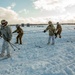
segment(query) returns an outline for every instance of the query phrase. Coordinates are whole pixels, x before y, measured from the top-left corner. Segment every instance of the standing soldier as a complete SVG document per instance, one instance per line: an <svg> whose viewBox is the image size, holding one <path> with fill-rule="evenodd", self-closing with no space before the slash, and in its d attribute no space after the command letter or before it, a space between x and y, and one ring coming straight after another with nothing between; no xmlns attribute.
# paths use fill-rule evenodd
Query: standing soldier
<svg viewBox="0 0 75 75"><path fill-rule="evenodd" d="M50 44L52 38L52 45L54 45L55 41L55 28L51 21L49 21L48 24L47 28L43 31L46 32L48 29L49 31L49 36L48 43L46 44Z"/></svg>
<svg viewBox="0 0 75 75"><path fill-rule="evenodd" d="M2 49L0 56L3 57L5 52L6 49L7 51L7 55L5 56L10 57L10 42L12 37L12 33L10 28L7 24L9 23L5 20L2 20L1 23L2 24L1 27L0 32L0 36L4 37L3 38L3 42Z"/></svg>
<svg viewBox="0 0 75 75"><path fill-rule="evenodd" d="M23 32L22 28L18 25L16 25L16 29L17 28L14 32L13 30L13 33L17 32L18 34L16 38L16 44L19 43L18 40L20 41L20 44L22 44L22 40Z"/></svg>
<svg viewBox="0 0 75 75"><path fill-rule="evenodd" d="M58 34L59 36L60 39L61 37L62 28L61 25L58 23L60 22L57 22L56 33L55 37L56 39Z"/></svg>

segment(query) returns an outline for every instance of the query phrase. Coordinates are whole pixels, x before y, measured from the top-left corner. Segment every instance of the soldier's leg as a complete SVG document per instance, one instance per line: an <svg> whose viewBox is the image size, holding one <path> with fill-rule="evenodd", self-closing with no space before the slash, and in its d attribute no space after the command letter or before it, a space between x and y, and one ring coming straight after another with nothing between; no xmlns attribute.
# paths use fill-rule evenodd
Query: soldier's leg
<svg viewBox="0 0 75 75"><path fill-rule="evenodd" d="M61 35L59 33L59 38L61 38Z"/></svg>
<svg viewBox="0 0 75 75"><path fill-rule="evenodd" d="M2 50L0 56L4 56L5 50L5 40L3 41Z"/></svg>
<svg viewBox="0 0 75 75"><path fill-rule="evenodd" d="M22 44L22 38L20 36L20 44Z"/></svg>
<svg viewBox="0 0 75 75"><path fill-rule="evenodd" d="M57 33L55 33L55 38L57 38Z"/></svg>
<svg viewBox="0 0 75 75"><path fill-rule="evenodd" d="M59 32L59 38L61 38L61 32Z"/></svg>
<svg viewBox="0 0 75 75"><path fill-rule="evenodd" d="M52 40L52 45L56 44L55 43L55 39L54 36L51 36Z"/></svg>
<svg viewBox="0 0 75 75"><path fill-rule="evenodd" d="M18 43L19 35L16 37L16 43Z"/></svg>
<svg viewBox="0 0 75 75"><path fill-rule="evenodd" d="M23 34L21 34L19 38L20 40L20 44L22 44L22 38Z"/></svg>
<svg viewBox="0 0 75 75"><path fill-rule="evenodd" d="M59 35L59 31L57 31L57 37Z"/></svg>
<svg viewBox="0 0 75 75"><path fill-rule="evenodd" d="M61 38L61 30L57 33L59 34L59 38Z"/></svg>
<svg viewBox="0 0 75 75"><path fill-rule="evenodd" d="M10 50L11 50L9 42L6 41L6 47L7 53L7 57L10 57Z"/></svg>
<svg viewBox="0 0 75 75"><path fill-rule="evenodd" d="M51 40L51 36L49 36L48 41L48 43L46 44L50 44Z"/></svg>

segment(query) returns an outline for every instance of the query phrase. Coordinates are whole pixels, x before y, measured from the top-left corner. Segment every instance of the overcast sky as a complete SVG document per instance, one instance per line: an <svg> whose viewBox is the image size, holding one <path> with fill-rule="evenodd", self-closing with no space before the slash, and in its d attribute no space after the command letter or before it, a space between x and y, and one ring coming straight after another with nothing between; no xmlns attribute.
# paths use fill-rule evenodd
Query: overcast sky
<svg viewBox="0 0 75 75"><path fill-rule="evenodd" d="M0 21L3 19L7 20L9 23L9 24L13 24L17 23L21 24L22 23L47 23L50 19L51 21L56 23L57 21L62 22L75 22L75 0L0 0Z"/></svg>

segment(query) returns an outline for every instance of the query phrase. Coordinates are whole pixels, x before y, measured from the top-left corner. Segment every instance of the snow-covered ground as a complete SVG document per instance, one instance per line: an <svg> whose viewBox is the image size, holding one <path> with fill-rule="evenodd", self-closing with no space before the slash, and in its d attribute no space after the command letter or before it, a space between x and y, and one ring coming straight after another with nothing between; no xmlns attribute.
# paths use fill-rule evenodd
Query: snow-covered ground
<svg viewBox="0 0 75 75"><path fill-rule="evenodd" d="M44 33L43 34L43 30L47 27L46 26L40 27L35 26L27 27L22 27L24 31L23 41L23 45L15 44L16 46L20 48L20 50L16 49L15 52L11 47L11 53L12 57L8 59L2 60L0 60L0 75L75 75L75 29L74 31L75 26L71 25L73 26L64 25L62 26L63 30L62 32L62 36L61 40L60 38L55 39L55 45L47 45L48 37L48 32ZM17 33L15 33L14 32L13 37L11 42L14 44L15 42L15 38L16 40ZM15 27L12 27L12 31L16 30L15 29ZM1 43L0 44L2 47L2 39L0 39ZM1 51L1 47L0 48L0 52Z"/></svg>

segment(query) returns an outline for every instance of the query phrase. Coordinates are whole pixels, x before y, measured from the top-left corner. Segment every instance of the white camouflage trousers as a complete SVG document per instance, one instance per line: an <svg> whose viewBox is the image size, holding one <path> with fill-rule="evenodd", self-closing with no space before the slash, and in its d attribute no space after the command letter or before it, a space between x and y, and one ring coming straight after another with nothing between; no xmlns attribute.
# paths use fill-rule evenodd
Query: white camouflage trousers
<svg viewBox="0 0 75 75"><path fill-rule="evenodd" d="M1 53L4 54L5 52L6 49L7 54L10 54L10 46L9 42L8 42L4 40L3 39L2 51Z"/></svg>
<svg viewBox="0 0 75 75"><path fill-rule="evenodd" d="M49 36L48 42L49 44L52 40L52 44L56 43L55 42L55 36Z"/></svg>

